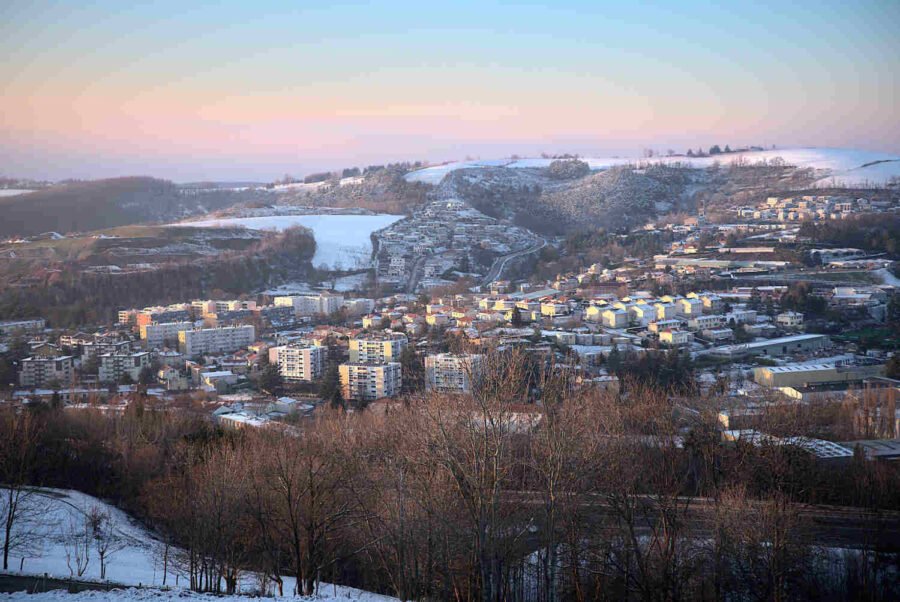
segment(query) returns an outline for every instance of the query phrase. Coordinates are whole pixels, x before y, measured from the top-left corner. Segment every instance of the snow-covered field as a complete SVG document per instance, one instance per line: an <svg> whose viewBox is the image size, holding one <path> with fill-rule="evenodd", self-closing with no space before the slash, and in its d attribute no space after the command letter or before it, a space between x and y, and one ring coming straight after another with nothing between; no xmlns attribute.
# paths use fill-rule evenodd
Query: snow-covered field
<svg viewBox="0 0 900 602"><path fill-rule="evenodd" d="M732 153L709 157L655 157L651 159L612 157L583 157L593 170L599 170L630 163L649 162L670 164L678 162L697 168L711 167L717 160L720 164L728 164L736 160L744 160L751 164L780 157L789 165L829 170L829 174L819 180L818 185L823 187L832 185L847 186L884 185L893 177L900 177L900 156L884 153L849 149L827 148L786 148L772 150ZM434 166L408 173L406 180L437 184L448 173L456 169L501 166L520 168L548 166L553 159L533 158L514 160L466 161Z"/></svg>
<svg viewBox="0 0 900 602"><path fill-rule="evenodd" d="M0 197L16 196L29 193L34 192L33 190L27 189L0 189Z"/></svg>
<svg viewBox="0 0 900 602"><path fill-rule="evenodd" d="M111 516L114 536L114 552L108 553L106 580L119 584L134 586L140 585L172 588L168 592L155 589L133 589L109 592L92 591L72 595L59 591L33 595L0 593L0 600L27 600L33 602L44 599L57 601L106 600L155 600L175 598L210 600L211 596L196 594L182 587L186 580L180 576L177 582L170 563L166 584L163 584L162 559L163 545L149 532L123 512L91 496L71 490L42 489L40 495L30 496L29 501L38 512L36 520L20 524L20 528L28 529L30 545L14 550L10 556L10 569L14 574L41 575L65 579L73 575L67 563L67 552L72 556L71 535L73 525L83 525L84 516L94 508ZM316 600L376 602L397 602L394 598L348 587L322 583ZM86 569L80 579L90 581L100 581L100 561L92 543ZM249 592L257 587L255 575L246 575L242 582L242 591ZM293 577L284 577L284 591L287 597L293 591L295 584ZM216 600L250 600L249 596L215 597ZM170 558L177 553L170 549Z"/></svg>
<svg viewBox="0 0 900 602"><path fill-rule="evenodd" d="M218 596L196 593L185 590L139 589L130 589L106 591L85 591L75 594L69 594L64 589L35 594L20 592L8 594L0 593L0 601L7 602L155 602L165 600L181 600L188 602L259 602L260 598L246 595ZM318 595L309 597L294 597L293 600L314 600L318 602L382 602L391 601L396 599L347 588L338 587L336 594L330 587L321 589Z"/></svg>
<svg viewBox="0 0 900 602"><path fill-rule="evenodd" d="M401 219L404 216L383 214L367 215L291 215L256 217L214 219L181 223L180 225L196 227L244 227L257 230L274 230L279 231L298 225L312 229L316 243L316 250L312 263L316 268L343 270L362 268L368 268L371 264L372 249L370 236L372 232L382 229Z"/></svg>

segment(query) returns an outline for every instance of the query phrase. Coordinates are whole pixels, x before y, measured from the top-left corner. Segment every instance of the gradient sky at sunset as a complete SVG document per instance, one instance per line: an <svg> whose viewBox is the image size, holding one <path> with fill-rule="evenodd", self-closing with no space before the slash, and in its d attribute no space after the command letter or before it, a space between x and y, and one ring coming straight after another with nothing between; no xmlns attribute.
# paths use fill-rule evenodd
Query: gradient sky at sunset
<svg viewBox="0 0 900 602"><path fill-rule="evenodd" d="M0 175L55 178L145 174L180 180L268 179L326 168L405 159L435 160L559 152L638 155L643 147L682 149L711 143L846 146L900 153L900 1L744 2L558 2L551 6L532 2L250 2L230 3L154 2L128 9L118 2L60 2L6 0L0 4L0 83Z"/></svg>

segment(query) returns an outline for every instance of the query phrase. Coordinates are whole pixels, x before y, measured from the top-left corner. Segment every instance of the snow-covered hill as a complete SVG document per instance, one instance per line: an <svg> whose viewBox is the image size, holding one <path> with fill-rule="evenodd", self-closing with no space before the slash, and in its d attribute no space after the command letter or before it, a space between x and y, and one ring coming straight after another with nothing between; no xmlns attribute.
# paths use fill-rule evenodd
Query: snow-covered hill
<svg viewBox="0 0 900 602"><path fill-rule="evenodd" d="M21 597L26 594L0 594L0 601L21 599L36 602L41 599L67 601L96 600L155 600L174 597L207 600L211 597L192 593L184 588L185 577L177 575L171 564L164 584L162 567L163 544L126 513L94 497L73 490L41 489L39 495L30 496L27 501L33 512L28 513L34 519L18 523L18 533L27 533L28 544L13 551L10 556L10 573L26 575L45 575L65 579L71 577L88 581L101 581L100 563L95 545L90 546L86 568L80 577L76 573L73 552L73 529L83 526L85 516L94 511L109 517L114 541L107 559L106 580L121 585L167 587L174 591L166 592L155 589L133 589L117 592L83 592L74 596L58 592ZM340 601L353 600L364 602L397 602L393 598L348 587L322 583L319 589L319 599ZM242 581L242 591L252 591L259 586L255 575L247 574ZM284 577L284 591L287 596L295 589L295 579ZM245 596L230 596L229 600L250 599ZM170 549L170 558L177 554Z"/></svg>
<svg viewBox="0 0 900 602"><path fill-rule="evenodd" d="M835 148L787 148L783 149L724 154L710 157L657 157L650 159L619 157L583 157L593 170L601 170L618 165L643 162L687 164L698 169L712 166L717 161L721 164L727 164L739 159L751 164L780 157L789 165L825 170L818 182L818 186L882 186L894 178L900 178L900 156L887 153ZM464 161L429 167L409 173L406 180L437 184L448 173L458 169L503 166L517 168L547 167L553 159L535 158L514 160Z"/></svg>

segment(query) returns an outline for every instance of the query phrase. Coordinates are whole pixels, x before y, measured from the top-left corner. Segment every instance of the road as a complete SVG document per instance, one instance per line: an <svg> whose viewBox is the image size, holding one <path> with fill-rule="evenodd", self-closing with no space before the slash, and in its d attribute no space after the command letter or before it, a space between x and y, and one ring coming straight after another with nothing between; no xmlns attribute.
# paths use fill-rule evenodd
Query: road
<svg viewBox="0 0 900 602"><path fill-rule="evenodd" d="M900 540L900 512L892 511L874 512L859 508L804 504L795 504L794 509L799 532L807 543L822 546L856 548L867 548L877 542L896 545ZM693 537L704 539L713 536L716 516L716 505L713 499L702 498L679 498L678 508L683 514L684 524ZM598 525L605 526L613 531L619 528L618 516L604 497L597 495L584 498L579 504L586 512L586 516ZM640 534L649 534L658 520L659 512L654 496L641 495L635 499L636 513L636 528ZM523 506L541 507L544 503L542 494L535 492L507 492L507 499ZM751 506L759 506L760 502L750 501Z"/></svg>
<svg viewBox="0 0 900 602"><path fill-rule="evenodd" d="M493 263L487 274L482 281L482 286L485 286L499 279L508 262L513 259L537 252L544 248L548 243L545 239L541 239L541 242L526 249L505 255L496 259Z"/></svg>

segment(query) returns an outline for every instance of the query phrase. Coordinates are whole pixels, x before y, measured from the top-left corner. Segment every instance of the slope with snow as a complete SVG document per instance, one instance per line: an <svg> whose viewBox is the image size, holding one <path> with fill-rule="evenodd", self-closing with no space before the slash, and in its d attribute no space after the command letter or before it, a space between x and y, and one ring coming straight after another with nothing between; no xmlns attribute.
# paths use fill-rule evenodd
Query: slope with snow
<svg viewBox="0 0 900 602"><path fill-rule="evenodd" d="M824 187L833 185L851 187L883 186L893 178L900 178L900 156L884 153L851 149L829 148L787 148L759 151L751 151L703 157L657 157L650 159L614 157L581 157L594 170L601 170L620 165L646 162L672 164L679 163L700 169L712 166L717 162L723 166L735 161L745 161L750 164L781 158L786 164L804 168L827 170L817 182L817 186ZM514 168L545 168L554 160L547 158L526 158L515 160L477 161L456 162L424 168L407 174L407 180L437 184L448 173L457 169L502 166Z"/></svg>
<svg viewBox="0 0 900 602"><path fill-rule="evenodd" d="M156 602L166 600L181 600L186 602L259 602L260 598L247 595L213 596L182 590L172 590L136 588L105 591L83 591L72 595L63 590L56 590L43 593L31 594L24 592L17 592L9 594L0 593L0 601L5 602ZM308 597L294 597L295 600L314 600L318 602L383 602L392 601L396 599L339 586L335 591L330 587L320 588L318 595Z"/></svg>
<svg viewBox="0 0 900 602"><path fill-rule="evenodd" d="M174 598L209 600L211 596L192 593L183 587L185 576L177 576L176 569L170 562L165 584L163 580L163 544L147 530L122 511L96 498L73 490L41 489L38 494L29 496L28 503L34 511L34 520L18 523L17 529L27 532L29 544L13 551L10 556L11 573L25 575L43 575L63 579L71 577L87 581L100 581L100 563L95 548L91 547L87 567L81 577L74 575L67 562L67 552L71 552L72 526L83 525L84 517L94 509L111 516L115 543L108 555L106 581L127 586L148 586L152 588L122 590L109 592L89 591L73 595L58 591L32 595L0 593L0 600L27 600L33 602L44 599L57 601L106 600L156 600ZM344 586L320 583L318 600L377 602L397 602L394 598ZM241 592L252 592L259 586L255 575L245 574L241 584ZM284 577L284 594L289 597L295 586L295 578ZM248 596L217 597L221 600L246 600ZM178 551L170 548L169 557L174 558ZM168 592L151 587L172 587Z"/></svg>
<svg viewBox="0 0 900 602"><path fill-rule="evenodd" d="M335 270L364 269L370 267L372 250L370 234L388 226L404 217L399 215L377 214L369 215L327 214L325 215L289 215L254 217L213 219L200 221L184 222L179 225L195 227L243 227L256 230L272 230L281 231L294 226L303 226L312 230L316 243L316 250L312 262L314 267Z"/></svg>

